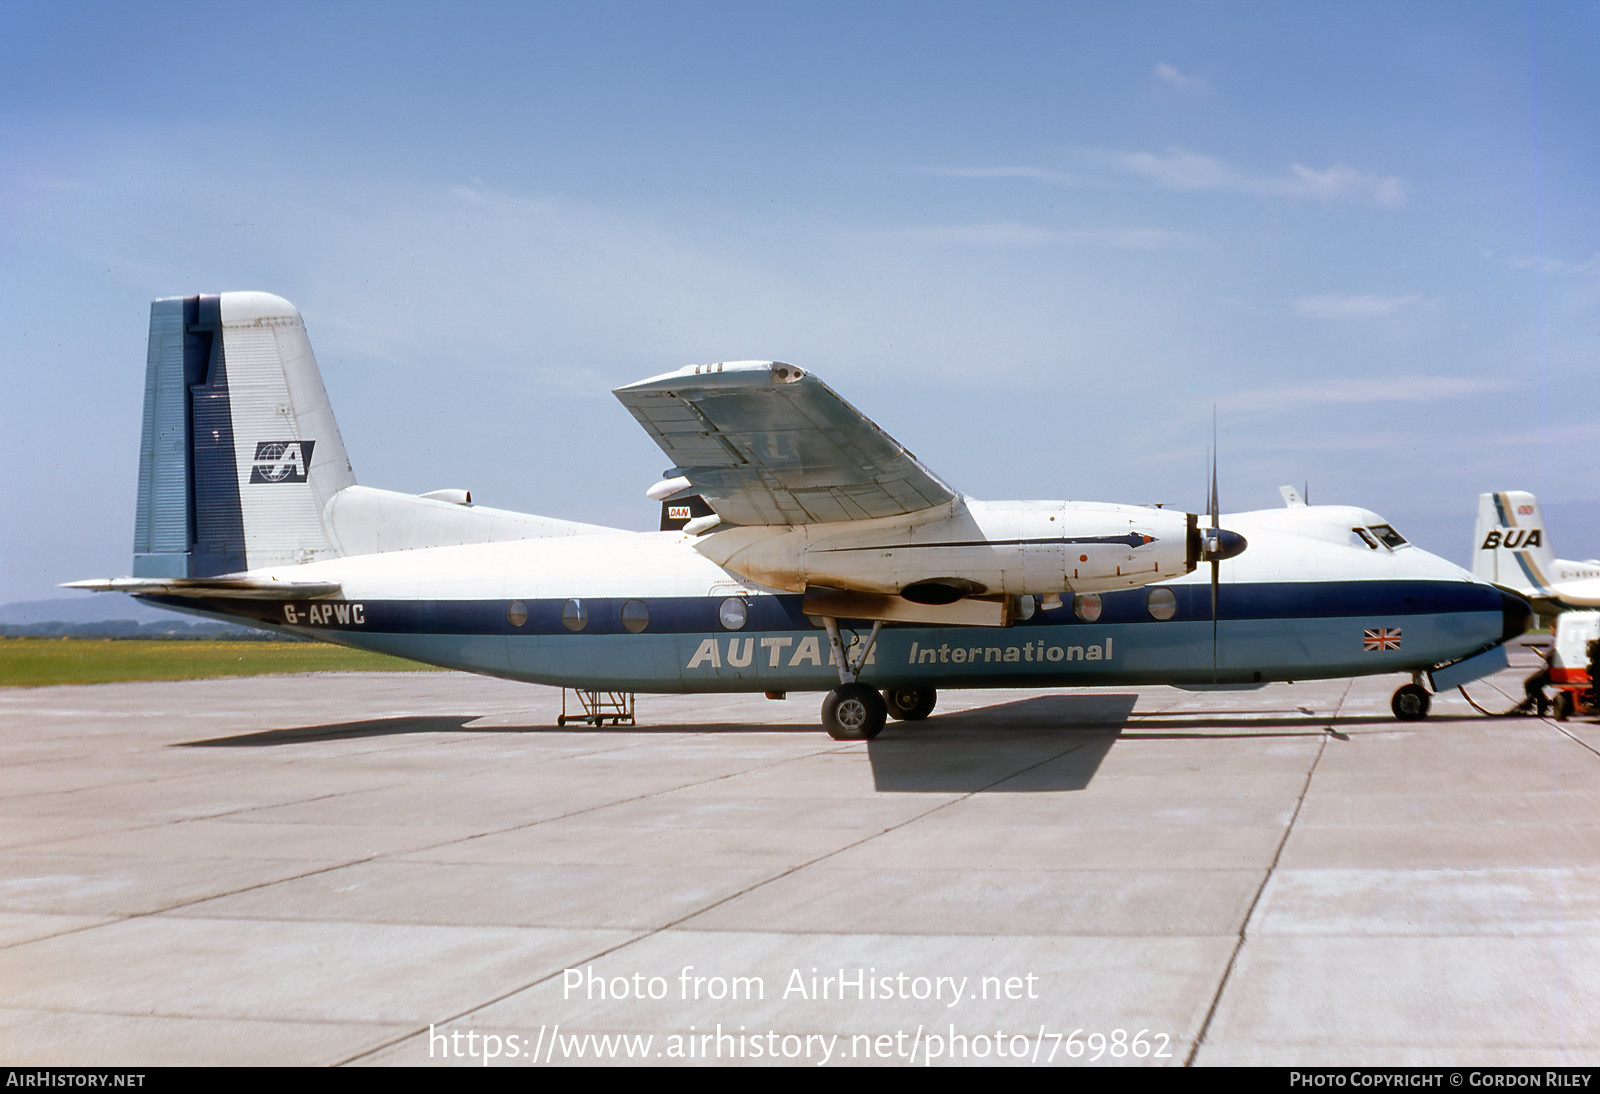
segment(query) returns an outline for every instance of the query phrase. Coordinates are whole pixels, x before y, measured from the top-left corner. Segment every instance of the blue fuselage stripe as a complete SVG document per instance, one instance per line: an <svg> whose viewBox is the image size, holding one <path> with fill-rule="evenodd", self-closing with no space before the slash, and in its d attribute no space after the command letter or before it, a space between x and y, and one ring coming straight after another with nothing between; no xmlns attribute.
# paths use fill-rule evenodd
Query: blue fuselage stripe
<svg viewBox="0 0 1600 1094"><path fill-rule="evenodd" d="M328 602L311 600L286 602L149 597L168 606L196 608L278 624L299 624L314 610L317 629L345 629L384 633L591 636L633 633L622 625L622 606L640 597L582 598L587 622L576 633L562 623L563 598L518 600L527 616L520 624L512 622L511 600L365 600L359 623L329 615ZM1313 618L1365 618L1500 610L1499 593L1490 586L1462 581L1333 581L1226 584L1219 587L1216 618L1221 622ZM731 633L721 626L718 612L723 596L643 598L649 616L644 631L653 634ZM749 597L746 632L814 629L799 594ZM1101 594L1102 612L1093 625L1151 622L1145 589ZM1197 583L1162 586L1177 595L1176 611L1170 622L1211 621L1210 586ZM1012 630L1086 626L1065 602L1060 610L1035 612L1031 619L1015 621ZM918 629L947 629L923 624Z"/></svg>
<svg viewBox="0 0 1600 1094"><path fill-rule="evenodd" d="M1218 627L1212 625L1208 584L1167 585L1177 596L1177 613L1161 622L1148 615L1144 589L1103 595L1100 619L1082 622L1067 605L1004 628L892 624L884 628L861 679L876 686L987 687L1232 682L1303 679L1426 669L1485 649L1501 641L1504 622L1499 591L1479 583L1436 581L1231 584L1220 589ZM148 597L167 606L214 616L244 618L266 626L459 669L546 684L645 691L825 690L838 682L826 635L802 610L803 596L751 596L746 626L731 632L718 623L720 596L645 598L649 622L638 634L623 628L620 609L633 598L585 598L586 625L576 633L561 624L562 600L491 601L395 600L248 601L224 598ZM865 638L868 627L860 621L840 620L850 642Z"/></svg>

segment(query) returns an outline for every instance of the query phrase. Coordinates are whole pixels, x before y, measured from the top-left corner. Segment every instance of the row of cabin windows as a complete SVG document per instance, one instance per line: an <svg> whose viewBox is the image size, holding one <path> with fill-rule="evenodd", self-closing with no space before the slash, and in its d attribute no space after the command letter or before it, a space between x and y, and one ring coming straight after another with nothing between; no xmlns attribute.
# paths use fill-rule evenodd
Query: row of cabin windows
<svg viewBox="0 0 1600 1094"><path fill-rule="evenodd" d="M1176 611L1176 595L1169 587L1158 586L1147 589L1146 608L1152 618L1162 621L1172 619ZM748 621L749 602L740 597L727 597L719 604L718 619L724 629L734 631L742 629ZM643 600L633 599L625 602L620 609L620 620L625 631L639 634L648 628L650 611ZM563 604L560 617L565 628L573 632L583 631L589 622L589 609L583 600L574 597ZM1078 619L1092 623L1099 619L1103 611L1103 600L1099 594L1077 594L1072 599L1073 612ZM513 626L523 627L529 617L525 601L515 600L508 605L507 619ZM1017 617L1025 621L1041 606L1037 597L1023 594L1017 601ZM1055 601L1049 608L1061 607L1058 597Z"/></svg>

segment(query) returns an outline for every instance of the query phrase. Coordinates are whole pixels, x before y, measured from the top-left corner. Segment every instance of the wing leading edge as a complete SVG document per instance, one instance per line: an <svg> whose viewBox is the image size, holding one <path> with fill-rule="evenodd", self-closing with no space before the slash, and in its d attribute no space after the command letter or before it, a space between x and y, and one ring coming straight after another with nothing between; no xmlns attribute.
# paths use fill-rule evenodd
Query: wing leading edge
<svg viewBox="0 0 1600 1094"><path fill-rule="evenodd" d="M794 366L778 362L733 362L694 366L618 388L613 392L675 464L666 475L688 480L681 493L699 493L727 525L765 526L841 522L907 515L954 502L960 495L919 462L915 456L821 381Z"/></svg>

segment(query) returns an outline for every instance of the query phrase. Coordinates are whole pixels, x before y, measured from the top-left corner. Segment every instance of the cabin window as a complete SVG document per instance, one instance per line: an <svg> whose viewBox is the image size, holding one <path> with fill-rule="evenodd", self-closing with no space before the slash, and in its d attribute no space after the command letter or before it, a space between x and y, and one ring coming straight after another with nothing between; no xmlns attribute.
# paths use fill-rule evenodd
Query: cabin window
<svg viewBox="0 0 1600 1094"><path fill-rule="evenodd" d="M748 618L748 604L740 597L730 597L723 600L719 608L719 621L726 630L741 630L745 625Z"/></svg>
<svg viewBox="0 0 1600 1094"><path fill-rule="evenodd" d="M1028 621L1035 613L1037 606L1036 598L1030 594L1025 594L1017 597L1015 618L1022 621Z"/></svg>
<svg viewBox="0 0 1600 1094"><path fill-rule="evenodd" d="M564 602L561 611L561 620L566 629L575 632L580 631L586 626L588 614L586 606L580 599L574 598Z"/></svg>
<svg viewBox="0 0 1600 1094"><path fill-rule="evenodd" d="M1177 601L1176 595L1172 589L1158 586L1148 589L1146 597L1146 606L1151 617L1159 621L1164 621L1172 619L1176 613Z"/></svg>
<svg viewBox="0 0 1600 1094"><path fill-rule="evenodd" d="M631 633L639 633L645 630L649 621L649 611L647 605L641 600L634 599L626 602L621 609L621 621L624 628Z"/></svg>
<svg viewBox="0 0 1600 1094"><path fill-rule="evenodd" d="M1355 526L1352 530L1355 535L1370 548L1374 550L1378 550L1378 544L1373 535L1364 528Z"/></svg>
<svg viewBox="0 0 1600 1094"><path fill-rule="evenodd" d="M1383 544L1391 549L1406 545L1408 541L1389 525L1385 524L1372 525L1370 530Z"/></svg>
<svg viewBox="0 0 1600 1094"><path fill-rule="evenodd" d="M521 627L526 623L528 616L527 608L525 602L520 600L514 600L508 605L506 616L509 623L516 627Z"/></svg>
<svg viewBox="0 0 1600 1094"><path fill-rule="evenodd" d="M1085 622L1095 622L1100 618L1103 608L1103 602L1100 594L1078 594L1073 597L1073 610L1077 618Z"/></svg>

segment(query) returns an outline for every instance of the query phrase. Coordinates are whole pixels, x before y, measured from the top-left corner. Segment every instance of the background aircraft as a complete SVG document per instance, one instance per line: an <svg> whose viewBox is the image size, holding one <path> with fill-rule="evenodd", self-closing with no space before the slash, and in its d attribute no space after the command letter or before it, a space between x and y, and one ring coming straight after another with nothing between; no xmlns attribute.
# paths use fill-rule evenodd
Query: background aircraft
<svg viewBox="0 0 1600 1094"><path fill-rule="evenodd" d="M1600 560L1576 561L1557 558L1536 497L1527 491L1510 491L1480 494L1474 540L1473 570L1477 576L1527 598L1541 616L1553 617L1555 632L1546 667L1525 683L1539 713L1544 713L1545 686L1556 688L1552 707L1558 720L1593 710L1595 656L1590 653L1589 644L1600 635L1600 596Z"/></svg>
<svg viewBox="0 0 1600 1094"><path fill-rule="evenodd" d="M1577 561L1557 559L1535 495L1522 490L1480 494L1474 540L1473 572L1479 578L1515 592L1529 600L1539 614L1548 616L1570 609L1600 607L1600 560Z"/></svg>
<svg viewBox="0 0 1600 1094"><path fill-rule="evenodd" d="M739 362L689 367L615 392L674 463L648 495L671 505L697 495L712 509L675 532L633 533L475 506L465 489L411 496L356 485L299 313L286 301L260 292L163 299L152 304L133 577L72 583L75 587L130 592L167 607L316 637L470 671L578 688L643 691L826 691L822 722L835 738L873 738L888 715L916 720L933 710L937 687L1161 684L1252 687L1273 680L1405 671L1414 678L1394 696L1398 717L1423 717L1432 687L1454 686L1505 665L1501 642L1524 629L1527 605L1409 543L1375 513L1344 506L1298 506L1218 520L1214 474L1210 519L1146 507L1074 502L981 502L958 493L812 375L782 362Z"/></svg>

